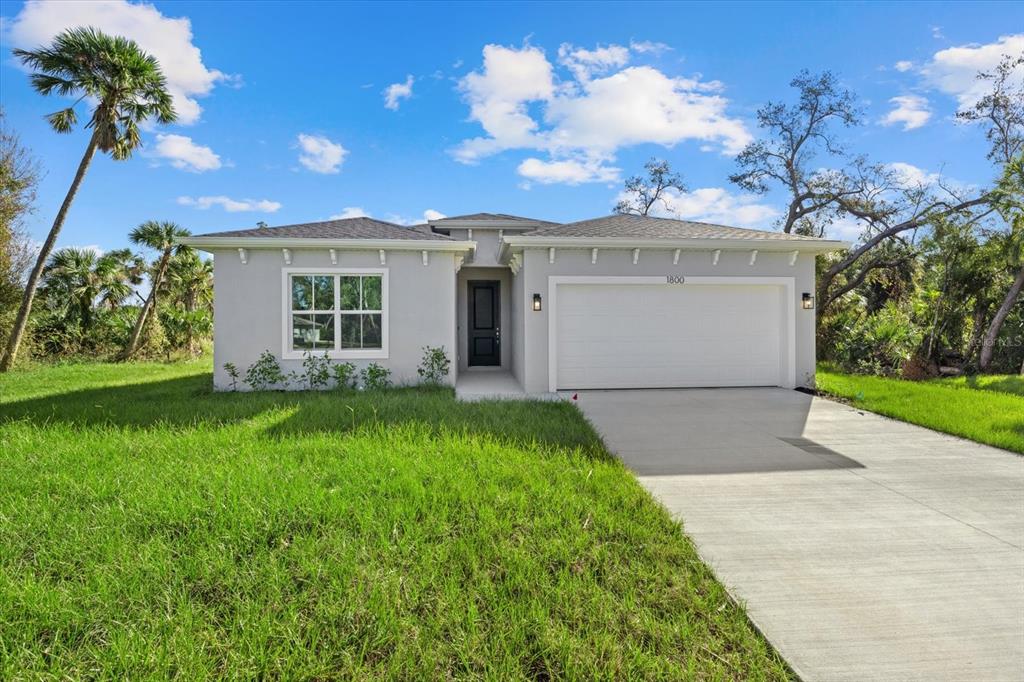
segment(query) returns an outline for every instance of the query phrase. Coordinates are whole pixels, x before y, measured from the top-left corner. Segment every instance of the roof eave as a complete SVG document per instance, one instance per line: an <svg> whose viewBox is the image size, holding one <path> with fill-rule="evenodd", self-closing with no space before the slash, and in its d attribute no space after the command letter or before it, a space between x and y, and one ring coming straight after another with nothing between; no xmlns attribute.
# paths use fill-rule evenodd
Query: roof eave
<svg viewBox="0 0 1024 682"><path fill-rule="evenodd" d="M371 250L454 251L458 252L475 251L476 241L441 240L425 239L349 239L327 238L245 237L215 237L193 236L178 240L179 244L206 251L228 248L332 248L354 250Z"/></svg>
<svg viewBox="0 0 1024 682"><path fill-rule="evenodd" d="M819 239L808 240L759 239L689 238L552 237L532 236L513 236L504 237L505 244L513 249L533 247L550 248L621 248L625 249L640 248L673 248L707 250L753 250L789 252L795 251L821 253L847 250L852 246L849 242Z"/></svg>

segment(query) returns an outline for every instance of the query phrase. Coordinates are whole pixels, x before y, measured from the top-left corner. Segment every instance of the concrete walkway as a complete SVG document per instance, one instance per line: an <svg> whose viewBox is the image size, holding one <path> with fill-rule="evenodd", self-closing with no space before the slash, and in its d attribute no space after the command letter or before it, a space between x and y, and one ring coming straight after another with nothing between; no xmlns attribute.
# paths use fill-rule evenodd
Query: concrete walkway
<svg viewBox="0 0 1024 682"><path fill-rule="evenodd" d="M500 368L471 368L459 372L455 387L457 399L465 401L475 401L491 399L525 399L526 395L523 389L510 372Z"/></svg>
<svg viewBox="0 0 1024 682"><path fill-rule="evenodd" d="M580 392L578 405L644 486L685 524L700 553L737 598L745 602L752 619L804 680L1023 680L1024 671L1024 458L785 389L693 389L675 390ZM1022 423L1024 415L1005 415Z"/></svg>

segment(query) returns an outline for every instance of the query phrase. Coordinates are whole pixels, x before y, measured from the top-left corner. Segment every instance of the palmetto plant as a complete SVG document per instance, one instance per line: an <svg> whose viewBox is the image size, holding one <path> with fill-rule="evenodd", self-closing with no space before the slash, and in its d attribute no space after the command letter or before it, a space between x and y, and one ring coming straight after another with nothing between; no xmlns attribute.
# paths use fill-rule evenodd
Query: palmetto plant
<svg viewBox="0 0 1024 682"><path fill-rule="evenodd" d="M133 243L159 251L161 255L151 274L151 288L149 294L140 311L128 343L119 357L123 360L132 356L137 350L145 323L156 307L157 292L160 290L172 256L176 251L180 252L188 248L178 244L178 240L189 235L189 231L173 222L148 221L138 226L129 234L129 238Z"/></svg>
<svg viewBox="0 0 1024 682"><path fill-rule="evenodd" d="M43 272L44 290L52 307L63 312L78 323L82 331L88 331L92 325L95 310L99 304L111 310L118 307L133 293L133 286L140 283L144 261L127 249L116 250L100 256L93 249L65 248L54 252Z"/></svg>
<svg viewBox="0 0 1024 682"><path fill-rule="evenodd" d="M213 266L211 261L202 259L193 249L185 249L173 256L169 262L161 293L165 292L175 304L190 312L202 307L209 307L213 297Z"/></svg>
<svg viewBox="0 0 1024 682"><path fill-rule="evenodd" d="M77 122L76 106L84 101L93 106L86 128L92 133L73 180L29 276L23 299L4 354L0 361L0 371L6 371L13 363L24 332L42 271L53 249L70 207L97 150L110 154L114 160L126 160L141 143L138 125L151 118L161 123L172 123L176 117L165 78L156 59L142 51L135 42L121 37L110 36L92 28L77 28L63 32L54 39L51 45L32 50L14 49L14 56L33 71L30 77L33 88L41 94L78 98L69 106L51 114L46 118L57 133L70 133Z"/></svg>

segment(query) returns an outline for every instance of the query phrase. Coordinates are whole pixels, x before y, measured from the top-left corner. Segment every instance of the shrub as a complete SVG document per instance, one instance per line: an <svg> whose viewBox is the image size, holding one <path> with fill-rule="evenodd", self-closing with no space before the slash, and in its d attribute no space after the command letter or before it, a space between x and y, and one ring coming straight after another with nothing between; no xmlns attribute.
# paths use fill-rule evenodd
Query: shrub
<svg viewBox="0 0 1024 682"><path fill-rule="evenodd" d="M367 390L380 390L388 388L391 384L390 376L392 371L376 363L371 363L363 369L360 376L362 380L363 388Z"/></svg>
<svg viewBox="0 0 1024 682"><path fill-rule="evenodd" d="M228 362L223 365L225 371L231 379L231 391L237 391L239 372L236 366L232 362Z"/></svg>
<svg viewBox="0 0 1024 682"><path fill-rule="evenodd" d="M898 374L901 366L911 358L920 346L923 335L922 331L914 322L909 312L895 302L891 301L874 314L861 316L848 323L842 335L838 338L835 349L836 360L844 371L892 376Z"/></svg>
<svg viewBox="0 0 1024 682"><path fill-rule="evenodd" d="M277 360L269 350L264 350L258 360L246 370L245 382L258 391L272 389L281 384L287 385L288 379L283 372Z"/></svg>
<svg viewBox="0 0 1024 682"><path fill-rule="evenodd" d="M326 387L330 378L331 365L325 350L322 356L315 355L312 351L306 351L304 354L303 367L304 371L303 378L309 390L313 390Z"/></svg>
<svg viewBox="0 0 1024 682"><path fill-rule="evenodd" d="M417 371L419 375L425 383L435 385L440 384L448 375L450 367L450 360L447 355L444 347L430 347L428 346L424 348L424 354Z"/></svg>
<svg viewBox="0 0 1024 682"><path fill-rule="evenodd" d="M203 307L190 311L169 306L160 309L158 317L160 322L163 327L167 343L167 350L183 350L190 355L196 355L200 352L199 340L210 336L213 329L213 321L211 312Z"/></svg>
<svg viewBox="0 0 1024 682"><path fill-rule="evenodd" d="M356 381L356 367L351 361L333 365L332 372L335 382L335 389L350 389L355 387Z"/></svg>

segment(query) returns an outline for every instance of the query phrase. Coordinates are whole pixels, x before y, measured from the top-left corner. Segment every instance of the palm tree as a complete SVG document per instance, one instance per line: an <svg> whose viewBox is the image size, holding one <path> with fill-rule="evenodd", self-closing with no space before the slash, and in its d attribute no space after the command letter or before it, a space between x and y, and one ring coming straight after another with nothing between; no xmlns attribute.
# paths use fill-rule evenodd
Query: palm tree
<svg viewBox="0 0 1024 682"><path fill-rule="evenodd" d="M135 288L141 284L146 267L145 259L127 248L110 251L101 257L102 273L105 277L105 285L98 302L102 304L109 310L114 310L120 307L135 292Z"/></svg>
<svg viewBox="0 0 1024 682"><path fill-rule="evenodd" d="M186 311L191 312L202 306L209 307L212 302L213 286L213 266L211 260L203 260L194 249L184 249L170 260L166 274L164 290Z"/></svg>
<svg viewBox="0 0 1024 682"><path fill-rule="evenodd" d="M171 258L175 251L185 248L177 243L179 239L190 235L189 231L172 222L148 221L133 229L128 238L135 244L161 251L161 256L153 271L150 292L140 311L128 343L118 359L125 360L131 357L137 350L144 326L151 312L155 309L157 293L161 286Z"/></svg>
<svg viewBox="0 0 1024 682"><path fill-rule="evenodd" d="M141 282L141 259L127 249L116 250L101 256L91 249L65 248L54 252L42 273L44 291L46 298L54 308L77 321L81 330L86 333L92 326L96 303L100 303L111 309L118 307L133 292L133 286Z"/></svg>
<svg viewBox="0 0 1024 682"><path fill-rule="evenodd" d="M174 327L178 337L182 339L189 353L196 354L197 350L195 341L196 337L208 334L212 327L213 271L212 261L202 259L193 249L184 249L170 260L163 286L159 294L169 296L174 307L167 311L167 316L160 319L165 322L165 330Z"/></svg>
<svg viewBox="0 0 1024 682"><path fill-rule="evenodd" d="M29 78L35 90L43 95L79 96L71 106L50 114L47 119L57 133L70 133L77 121L75 106L84 100L95 104L89 122L85 125L92 133L73 180L30 274L20 307L4 353L0 361L0 372L8 370L14 362L26 326L39 280L72 203L96 151L110 154L114 160L126 160L140 144L139 124L151 118L165 124L177 120L165 78L156 59L142 51L135 42L125 38L109 36L93 28L77 28L60 33L50 46L31 50L14 49L14 55L26 66L35 70Z"/></svg>

